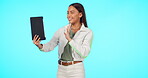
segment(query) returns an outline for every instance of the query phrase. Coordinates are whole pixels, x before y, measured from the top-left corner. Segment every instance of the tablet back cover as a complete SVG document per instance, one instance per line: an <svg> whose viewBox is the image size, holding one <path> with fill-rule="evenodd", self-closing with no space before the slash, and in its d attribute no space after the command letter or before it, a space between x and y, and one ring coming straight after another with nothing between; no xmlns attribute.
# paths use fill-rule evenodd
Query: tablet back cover
<svg viewBox="0 0 148 78"><path fill-rule="evenodd" d="M33 39L36 34L39 35L40 39L41 40L45 40L46 38L45 39L44 28L43 21L43 17L30 17L31 27L32 37L32 41Z"/></svg>

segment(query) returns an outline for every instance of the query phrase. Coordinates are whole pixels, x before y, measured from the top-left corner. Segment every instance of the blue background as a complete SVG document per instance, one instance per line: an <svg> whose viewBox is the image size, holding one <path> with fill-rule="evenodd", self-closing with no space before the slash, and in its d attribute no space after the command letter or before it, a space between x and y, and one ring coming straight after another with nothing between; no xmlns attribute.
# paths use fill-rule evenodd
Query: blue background
<svg viewBox="0 0 148 78"><path fill-rule="evenodd" d="M30 17L37 16L44 16L44 23L45 33L47 40L40 42L45 43L49 41L52 37L55 32L60 28L68 24L68 21L66 17L68 7L71 3L78 2L82 3L85 8L86 12L87 20L89 28L94 32L94 38L92 48L90 55L84 61L86 73L86 78L148 78L148 0L0 0L0 78L56 78L57 70L58 50L57 46L52 52L41 52L32 42L31 38Z"/></svg>

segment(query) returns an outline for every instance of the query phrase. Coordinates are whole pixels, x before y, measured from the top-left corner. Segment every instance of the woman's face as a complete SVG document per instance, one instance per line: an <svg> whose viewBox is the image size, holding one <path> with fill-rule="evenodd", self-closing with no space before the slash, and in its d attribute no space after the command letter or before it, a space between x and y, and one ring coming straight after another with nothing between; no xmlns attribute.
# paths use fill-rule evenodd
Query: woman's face
<svg viewBox="0 0 148 78"><path fill-rule="evenodd" d="M73 24L81 22L80 21L81 16L82 18L82 13L79 12L75 7L71 6L68 8L67 14L67 18L69 22L69 23Z"/></svg>

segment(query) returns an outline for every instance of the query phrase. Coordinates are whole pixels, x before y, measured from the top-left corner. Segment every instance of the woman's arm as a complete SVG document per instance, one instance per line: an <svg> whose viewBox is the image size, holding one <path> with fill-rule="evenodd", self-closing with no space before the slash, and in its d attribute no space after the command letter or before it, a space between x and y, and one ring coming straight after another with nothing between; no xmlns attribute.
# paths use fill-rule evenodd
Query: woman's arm
<svg viewBox="0 0 148 78"><path fill-rule="evenodd" d="M41 51L48 52L52 50L58 45L59 41L59 31L60 30L56 31L54 35L50 41L48 43L44 44L40 44L40 39L39 35L35 35L33 41L33 42Z"/></svg>
<svg viewBox="0 0 148 78"><path fill-rule="evenodd" d="M59 28L58 32L57 30L51 40L47 43L39 45L40 46L40 50L46 52L48 52L54 50L54 48L58 45L59 41L60 32L61 30Z"/></svg>
<svg viewBox="0 0 148 78"><path fill-rule="evenodd" d="M90 30L85 37L81 45L70 38L69 33L68 27L66 33L64 33L66 38L69 42L69 43L73 50L74 48L75 52L77 52L81 57L86 58L88 55L90 51L92 43L93 37L93 32Z"/></svg>
<svg viewBox="0 0 148 78"><path fill-rule="evenodd" d="M90 51L93 37L93 34L91 30L89 33L88 31L88 33L85 37L82 43L83 44L80 44L76 42L73 40L72 39L69 43L72 48L73 50L74 48L75 52L77 52L82 58L86 58L88 55Z"/></svg>

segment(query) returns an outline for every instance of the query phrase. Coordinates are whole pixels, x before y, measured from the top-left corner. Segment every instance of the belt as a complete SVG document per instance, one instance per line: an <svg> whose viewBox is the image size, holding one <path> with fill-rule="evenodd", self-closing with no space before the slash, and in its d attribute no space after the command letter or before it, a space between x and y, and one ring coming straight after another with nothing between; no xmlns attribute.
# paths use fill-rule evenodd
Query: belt
<svg viewBox="0 0 148 78"><path fill-rule="evenodd" d="M63 61L59 60L58 63L59 65L63 65L66 66L78 63L83 62L81 61Z"/></svg>

